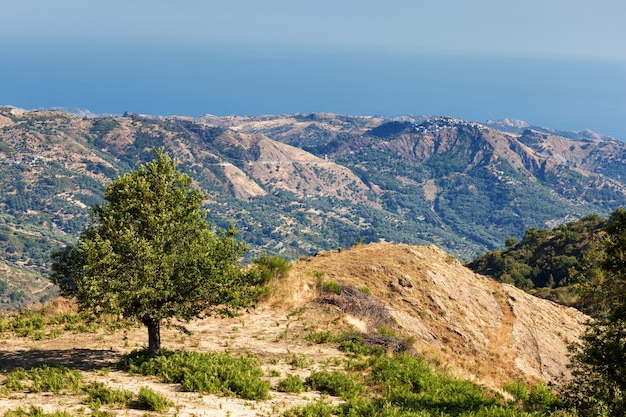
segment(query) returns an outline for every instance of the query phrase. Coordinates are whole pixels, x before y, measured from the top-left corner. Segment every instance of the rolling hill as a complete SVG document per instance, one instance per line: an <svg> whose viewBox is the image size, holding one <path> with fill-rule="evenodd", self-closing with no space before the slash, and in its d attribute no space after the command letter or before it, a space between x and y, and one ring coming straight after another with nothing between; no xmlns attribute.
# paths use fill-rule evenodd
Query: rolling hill
<svg viewBox="0 0 626 417"><path fill-rule="evenodd" d="M0 304L18 306L47 299L51 295L44 279L51 251L74 240L89 218L89 206L102 202L102 184L150 159L150 149L162 146L179 159L179 168L190 175L208 196L209 220L221 229L233 223L250 246L249 257L275 252L291 259L338 247L345 248L359 242L391 241L418 245L433 243L463 260L499 247L507 236L520 236L530 227L552 227L593 213L605 215L626 203L626 144L587 132L563 133L512 123L481 124L444 117L367 117L320 114L247 117L242 116L160 117L126 114L122 116L81 117L56 111L24 111L10 107L0 107L0 260L5 266L1 277ZM14 274L39 276L29 284L15 281Z"/></svg>

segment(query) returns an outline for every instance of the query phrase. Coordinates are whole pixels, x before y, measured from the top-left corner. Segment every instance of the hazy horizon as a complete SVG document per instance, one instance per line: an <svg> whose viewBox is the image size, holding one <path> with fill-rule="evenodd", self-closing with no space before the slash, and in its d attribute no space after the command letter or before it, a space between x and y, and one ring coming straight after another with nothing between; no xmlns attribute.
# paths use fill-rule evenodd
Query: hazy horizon
<svg viewBox="0 0 626 417"><path fill-rule="evenodd" d="M592 3L567 0L535 0L506 4L497 0L461 1L358 0L320 1L314 4L281 0L216 2L185 0L176 4L162 0L125 2L114 0L95 2L30 0L5 4L0 19L0 103L25 108L83 108L99 114L128 112L161 115L243 114L248 115L323 112L358 115L448 115L477 122L508 117L559 130L591 129L626 141L626 28L622 18L626 13L626 3L620 0L598 0Z"/></svg>

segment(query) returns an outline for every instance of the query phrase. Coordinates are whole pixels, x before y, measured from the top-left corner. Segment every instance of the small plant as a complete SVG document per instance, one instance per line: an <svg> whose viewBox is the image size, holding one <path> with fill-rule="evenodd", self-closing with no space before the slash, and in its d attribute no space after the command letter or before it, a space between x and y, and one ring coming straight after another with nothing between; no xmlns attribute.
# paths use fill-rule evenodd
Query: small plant
<svg viewBox="0 0 626 417"><path fill-rule="evenodd" d="M307 365L307 361L305 356L303 355L298 355L294 353L291 353L288 362L293 368L305 368Z"/></svg>
<svg viewBox="0 0 626 417"><path fill-rule="evenodd" d="M336 415L336 407L326 402L322 401L318 401L318 402L301 407L296 407L288 410L283 413L283 417L331 417Z"/></svg>
<svg viewBox="0 0 626 417"><path fill-rule="evenodd" d="M529 397L529 391L527 386L524 381L518 381L516 382L511 382L504 385L502 389L512 395L517 401L527 402Z"/></svg>
<svg viewBox="0 0 626 417"><path fill-rule="evenodd" d="M533 386L529 392L527 405L532 409L549 409L553 408L558 404L558 400L554 392L548 387L544 383L540 383Z"/></svg>
<svg viewBox="0 0 626 417"><path fill-rule="evenodd" d="M14 410L7 410L3 415L3 417L73 417L70 413L63 411L56 411L53 413L44 413L43 408L37 406L31 405L28 411L27 411L20 407Z"/></svg>
<svg viewBox="0 0 626 417"><path fill-rule="evenodd" d="M287 377L279 382L276 389L280 392L286 392L290 393L299 394L304 391L304 384L301 378L297 375L288 375Z"/></svg>
<svg viewBox="0 0 626 417"><path fill-rule="evenodd" d="M109 387L100 382L93 382L83 387L83 391L87 394L87 398L84 402L94 410L98 410L102 405L113 406L123 406L129 403L132 399L133 395L130 391L122 390L116 390Z"/></svg>
<svg viewBox="0 0 626 417"><path fill-rule="evenodd" d="M325 332L310 333L310 334L306 336L306 340L308 340L317 344L331 343L335 343L339 341L339 337L333 333L325 331Z"/></svg>
<svg viewBox="0 0 626 417"><path fill-rule="evenodd" d="M68 369L62 366L54 364L47 365L47 364L28 370L19 369L9 373L6 376L3 389L6 393L21 391L28 388L31 393L52 392L58 394L64 390L69 390L73 392L78 392L82 384L82 375L77 371Z"/></svg>
<svg viewBox="0 0 626 417"><path fill-rule="evenodd" d="M338 371L324 372L314 372L307 378L306 383L311 389L319 391L323 393L335 396L340 396L345 399L350 399L354 398L365 391L365 387L360 383L344 373Z"/></svg>
<svg viewBox="0 0 626 417"><path fill-rule="evenodd" d="M368 296L371 296L371 291L367 286L363 286L358 288L362 293Z"/></svg>
<svg viewBox="0 0 626 417"><path fill-rule="evenodd" d="M154 411L162 413L166 412L172 405L172 403L160 394L147 387L140 387L136 404L137 408L144 410Z"/></svg>
<svg viewBox="0 0 626 417"><path fill-rule="evenodd" d="M369 346L364 340L363 335L356 333L348 333L341 338L340 346L340 350L344 351L348 356L357 357L364 355L370 355L377 356L386 354L386 349L380 346Z"/></svg>
<svg viewBox="0 0 626 417"><path fill-rule="evenodd" d="M341 286L333 281L327 281L322 278L318 278L317 284L321 291L324 292L330 292L339 295L341 294L342 290Z"/></svg>
<svg viewBox="0 0 626 417"><path fill-rule="evenodd" d="M253 262L259 271L261 278L261 282L265 284L274 279L283 279L287 278L292 266L287 260L279 256L275 256L262 255L262 256L253 260Z"/></svg>
<svg viewBox="0 0 626 417"><path fill-rule="evenodd" d="M150 357L145 349L128 354L122 361L122 367L130 372L157 376L167 383L180 383L183 390L188 392L221 393L251 400L266 399L269 393L269 382L261 380L263 373L256 359L249 356L234 357L229 355L211 352L204 353L177 351L164 351L156 357Z"/></svg>

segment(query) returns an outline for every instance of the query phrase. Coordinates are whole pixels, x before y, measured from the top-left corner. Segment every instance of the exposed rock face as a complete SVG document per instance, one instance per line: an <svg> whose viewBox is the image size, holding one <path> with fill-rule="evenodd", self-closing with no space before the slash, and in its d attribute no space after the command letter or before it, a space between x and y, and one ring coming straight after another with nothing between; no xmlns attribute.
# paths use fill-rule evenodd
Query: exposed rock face
<svg viewBox="0 0 626 417"><path fill-rule="evenodd" d="M314 271L324 271L324 279L358 288L367 287L373 297L386 305L402 333L413 338L416 349L429 358L451 368L460 376L478 380L489 385L497 386L504 380L523 378L548 382L567 374L567 346L578 339L588 317L576 310L534 297L512 286L501 284L472 272L456 260L434 246L419 247L381 243L357 246L347 251L329 252L295 264L291 275L300 290L292 291L292 296L302 301L315 297L314 282L309 282ZM358 323L361 328L369 321L366 313L362 317L350 318L350 323ZM369 332L377 331L370 325Z"/></svg>

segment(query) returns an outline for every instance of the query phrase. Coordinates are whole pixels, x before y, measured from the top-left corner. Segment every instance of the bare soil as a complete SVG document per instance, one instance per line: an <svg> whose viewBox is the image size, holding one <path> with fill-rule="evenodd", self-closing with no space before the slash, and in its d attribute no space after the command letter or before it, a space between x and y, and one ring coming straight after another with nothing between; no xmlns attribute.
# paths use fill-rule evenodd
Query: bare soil
<svg viewBox="0 0 626 417"><path fill-rule="evenodd" d="M340 369L345 355L333 344L315 344L305 339L309 334L322 331L338 333L353 330L374 335L380 330L381 323L386 323L402 340L410 340L414 351L445 372L497 389L506 382L522 378L532 381L552 381L567 373L567 344L579 338L586 317L575 310L533 297L513 287L502 285L469 271L455 259L434 247L418 247L382 243L357 246L349 250L327 252L294 263L289 278L273 282L272 296L257 307L234 318L207 318L186 324L191 335L186 335L173 328L162 329L163 348L253 354L258 358L272 387L289 374L297 374L304 378L317 369ZM163 384L154 378L130 374L117 369L116 365L122 356L147 344L147 331L140 326L111 332L104 327L93 333L64 333L52 339L37 340L0 334L0 366L6 371L54 362L83 373L85 381L101 381L112 387L137 392L141 386L147 386L169 398L175 405L167 414L181 416L257 416L280 415L284 410L320 398L319 393L309 392L297 395L271 391L271 400L249 401L214 395L182 392L178 384ZM79 414L88 414L88 406L81 403L84 397L67 393L63 395L20 393L8 395L0 394L0 414L20 406L39 405L46 411L65 410ZM358 289L369 297L324 303L319 288L321 281L335 283L345 288ZM116 415L143 416L145 411L131 409L111 410ZM294 357L304 359L306 366L297 368L291 364ZM392 322L380 320L387 313Z"/></svg>

